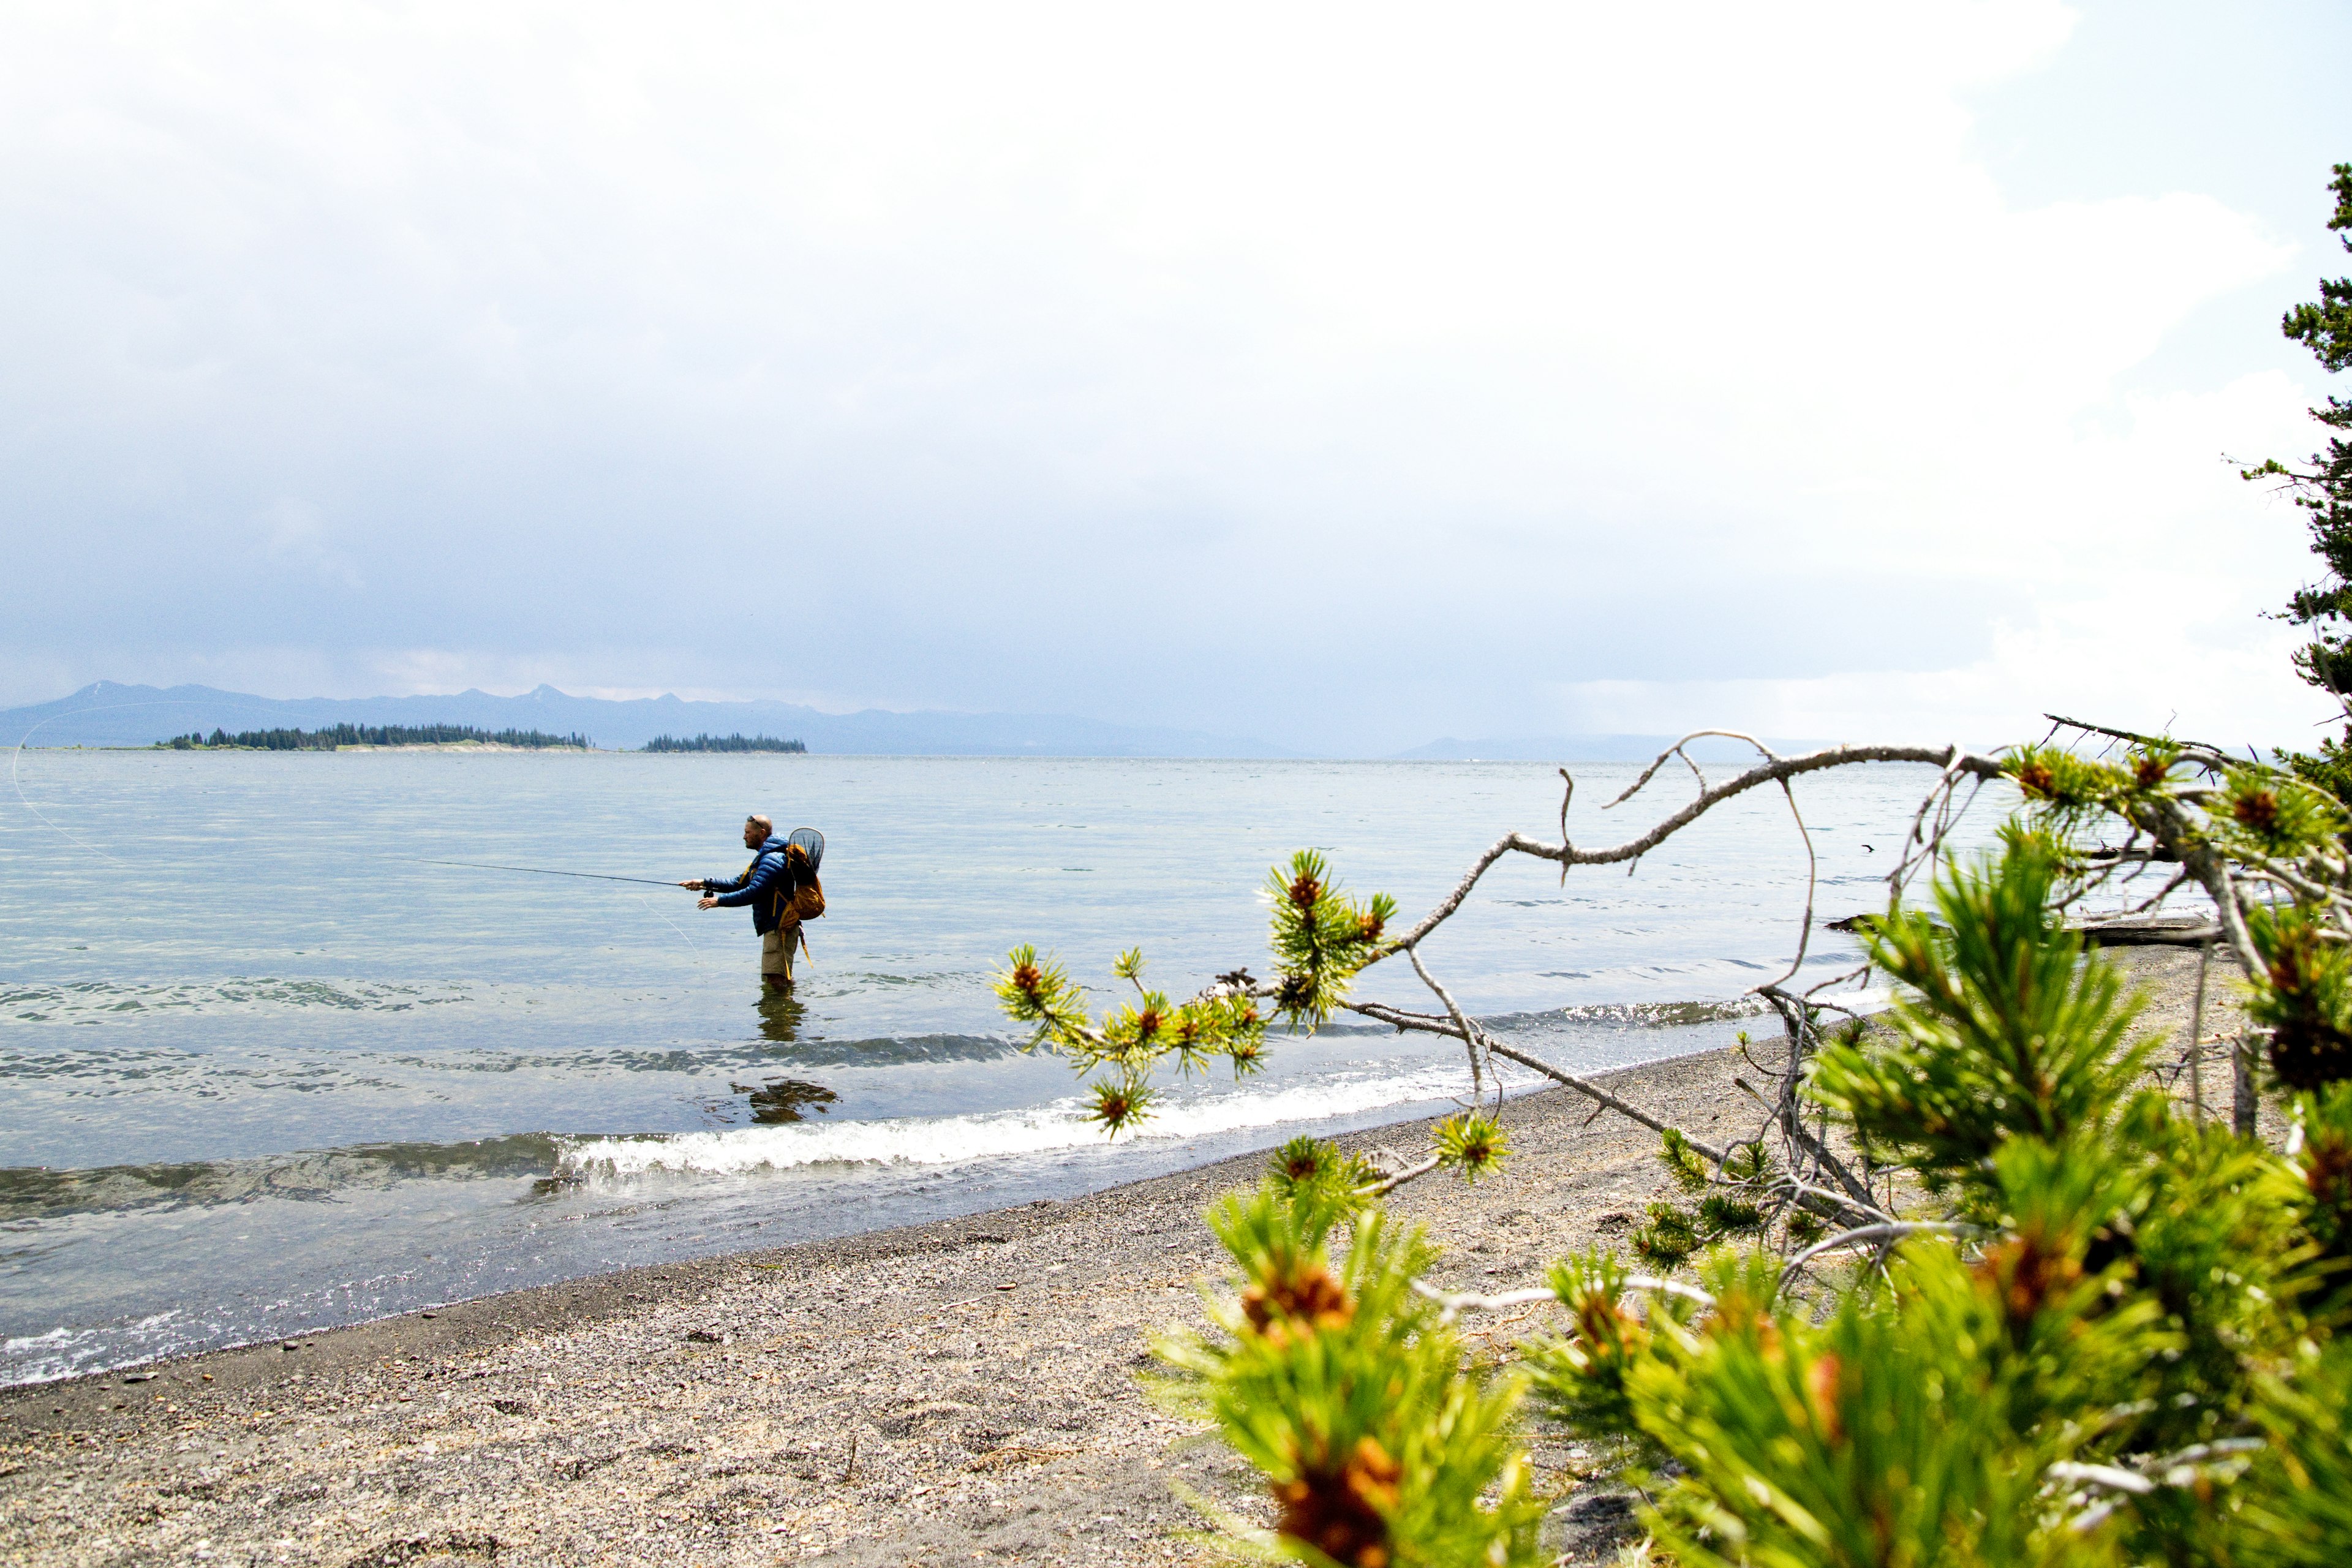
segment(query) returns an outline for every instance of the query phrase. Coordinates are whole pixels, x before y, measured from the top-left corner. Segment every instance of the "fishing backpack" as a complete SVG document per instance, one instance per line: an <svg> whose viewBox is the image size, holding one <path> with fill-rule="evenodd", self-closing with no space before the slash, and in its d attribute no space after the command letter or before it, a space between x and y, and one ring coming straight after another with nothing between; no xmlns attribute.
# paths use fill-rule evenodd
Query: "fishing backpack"
<svg viewBox="0 0 2352 1568"><path fill-rule="evenodd" d="M823 917L825 911L825 900L818 872L824 848L823 835L811 827L795 828L788 837L785 854L787 870L794 889L783 909L795 923Z"/></svg>

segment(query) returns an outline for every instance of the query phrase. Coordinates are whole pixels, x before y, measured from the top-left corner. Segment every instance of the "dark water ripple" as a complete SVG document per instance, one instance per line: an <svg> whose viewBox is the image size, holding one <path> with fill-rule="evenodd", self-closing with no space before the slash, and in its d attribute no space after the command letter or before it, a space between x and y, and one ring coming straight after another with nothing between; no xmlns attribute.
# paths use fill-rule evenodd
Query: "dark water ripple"
<svg viewBox="0 0 2352 1568"><path fill-rule="evenodd" d="M78 1170L0 1167L0 1223L91 1213L116 1213L254 1202L268 1199L318 1203L331 1201L355 1190L379 1189L419 1178L544 1176L554 1169L558 1144L547 1135L527 1134L467 1142L373 1144L246 1160L113 1166Z"/></svg>

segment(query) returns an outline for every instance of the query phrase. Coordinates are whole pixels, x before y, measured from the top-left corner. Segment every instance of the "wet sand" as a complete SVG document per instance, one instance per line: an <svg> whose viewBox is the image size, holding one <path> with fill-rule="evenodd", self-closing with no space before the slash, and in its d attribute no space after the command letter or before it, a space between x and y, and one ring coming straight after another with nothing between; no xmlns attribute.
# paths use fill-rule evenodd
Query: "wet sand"
<svg viewBox="0 0 2352 1568"><path fill-rule="evenodd" d="M373 1568L443 1563L1139 1563L1207 1561L1181 1488L1244 1516L1263 1515L1253 1478L1213 1439L1153 1408L1139 1384L1151 1330L1201 1321L1198 1289L1223 1273L1200 1214L1219 1193L1255 1183L1265 1158L1251 1155L1071 1200L786 1248L636 1270L503 1295L289 1342L206 1353L136 1370L0 1391L0 1559L11 1563L320 1563ZM1433 1176L1398 1194L1395 1212L1427 1224L1444 1253L1433 1279L1453 1289L1502 1289L1539 1283L1545 1263L1573 1248L1620 1240L1666 1186L1653 1134L1562 1089L1514 1100L1504 1115L1516 1153L1503 1173L1474 1188ZM1706 1137L1748 1136L1761 1114L1734 1079L1754 1072L1735 1052L1711 1052L1608 1074L1612 1090ZM1550 1531L1559 1549L1584 1559L1616 1538L1628 1508L1572 1441L1538 1430L1530 1435L1538 1485L1558 1502ZM2196 954L2152 947L2116 953L2156 994L2147 1024L2185 1038ZM1352 1148L1423 1151L1428 1123L1416 1121L1341 1139ZM2207 1003L2207 1034L2231 1026L2220 964ZM1542 1308L1481 1329L1500 1344L1535 1327ZM2208 1103L2227 1106L2228 1071L2206 1071Z"/></svg>

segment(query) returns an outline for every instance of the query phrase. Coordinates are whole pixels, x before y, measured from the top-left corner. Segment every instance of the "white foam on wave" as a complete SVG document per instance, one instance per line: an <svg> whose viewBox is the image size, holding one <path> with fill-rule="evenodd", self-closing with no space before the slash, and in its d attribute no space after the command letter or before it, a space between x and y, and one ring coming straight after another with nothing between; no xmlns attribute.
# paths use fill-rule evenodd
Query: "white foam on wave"
<svg viewBox="0 0 2352 1568"><path fill-rule="evenodd" d="M636 1137L599 1137L560 1141L557 1175L589 1182L618 1181L656 1174L743 1175L816 1165L931 1166L1103 1145L1104 1132L1087 1114L1090 1101L1073 1097L1020 1110L934 1117L789 1124ZM1247 1085L1221 1091L1177 1091L1161 1096L1132 1135L1139 1142L1164 1142L1318 1121L1451 1097L1466 1089L1466 1074L1460 1061L1426 1064L1401 1075L1259 1089Z"/></svg>
<svg viewBox="0 0 2352 1568"><path fill-rule="evenodd" d="M146 1362L159 1353L153 1343L171 1330L181 1313L172 1309L131 1322L85 1328L57 1327L43 1333L0 1338L0 1385L54 1382L97 1370L117 1370Z"/></svg>

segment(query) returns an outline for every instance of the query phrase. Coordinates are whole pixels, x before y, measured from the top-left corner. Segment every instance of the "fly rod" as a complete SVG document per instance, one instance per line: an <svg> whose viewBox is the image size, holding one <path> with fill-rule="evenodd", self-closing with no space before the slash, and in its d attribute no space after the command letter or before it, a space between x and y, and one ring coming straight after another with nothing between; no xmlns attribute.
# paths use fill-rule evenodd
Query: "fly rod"
<svg viewBox="0 0 2352 1568"><path fill-rule="evenodd" d="M592 879L603 879L672 888L678 886L677 882L614 875L453 861L418 858L418 863L474 868L491 869L525 874L551 875Z"/></svg>

